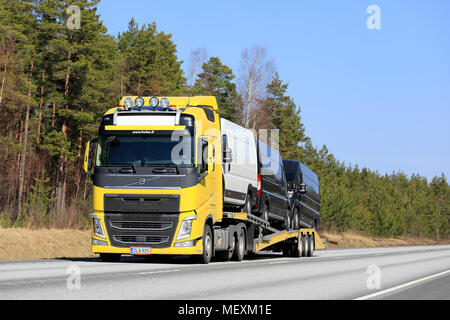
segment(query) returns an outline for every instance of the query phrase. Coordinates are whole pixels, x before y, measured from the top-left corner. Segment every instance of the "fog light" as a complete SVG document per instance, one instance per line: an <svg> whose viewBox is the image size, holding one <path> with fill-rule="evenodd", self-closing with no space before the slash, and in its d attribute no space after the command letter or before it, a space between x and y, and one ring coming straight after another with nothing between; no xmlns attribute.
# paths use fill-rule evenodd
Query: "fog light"
<svg viewBox="0 0 450 320"><path fill-rule="evenodd" d="M93 238L92 241L92 245L105 246L106 246L109 244L105 241L98 240Z"/></svg>
<svg viewBox="0 0 450 320"><path fill-rule="evenodd" d="M176 243L175 244L174 246L177 247L194 247L196 244L196 240L191 240L189 241L188 241Z"/></svg>

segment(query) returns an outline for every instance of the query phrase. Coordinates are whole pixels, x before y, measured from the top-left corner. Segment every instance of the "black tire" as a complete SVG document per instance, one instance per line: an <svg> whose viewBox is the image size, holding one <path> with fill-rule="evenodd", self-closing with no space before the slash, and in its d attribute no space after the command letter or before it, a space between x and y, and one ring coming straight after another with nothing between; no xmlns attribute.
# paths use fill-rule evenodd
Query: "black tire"
<svg viewBox="0 0 450 320"><path fill-rule="evenodd" d="M251 195L250 193L248 194L247 195L246 200L244 205L241 211L241 212L245 212L249 214L252 214L252 210Z"/></svg>
<svg viewBox="0 0 450 320"><path fill-rule="evenodd" d="M302 233L302 244L303 248L302 253L302 257L307 257L308 252L309 248L309 246L308 235L303 235Z"/></svg>
<svg viewBox="0 0 450 320"><path fill-rule="evenodd" d="M232 259L235 261L239 261L239 262L243 260L245 256L245 234L244 229L241 229L240 233L239 233Z"/></svg>
<svg viewBox="0 0 450 320"><path fill-rule="evenodd" d="M291 231L291 218L289 212L288 212L286 217L285 220L285 229L289 231L290 229Z"/></svg>
<svg viewBox="0 0 450 320"><path fill-rule="evenodd" d="M202 237L203 247L203 251L201 255L196 256L196 260L201 264L209 264L211 260L213 252L213 238L211 228L208 224L205 224L203 238Z"/></svg>
<svg viewBox="0 0 450 320"><path fill-rule="evenodd" d="M218 252L219 259L223 261L230 261L234 255L235 250L236 246L236 240L234 236L233 239L231 246L228 250Z"/></svg>
<svg viewBox="0 0 450 320"><path fill-rule="evenodd" d="M300 228L300 218L298 209L295 209L294 212L292 222L294 230L299 230Z"/></svg>
<svg viewBox="0 0 450 320"><path fill-rule="evenodd" d="M263 212L261 216L262 219L268 223L269 221L269 206L266 202L264 205Z"/></svg>
<svg viewBox="0 0 450 320"><path fill-rule="evenodd" d="M308 236L309 245L309 249L307 255L308 257L312 257L314 253L315 248L314 235L315 234L312 234Z"/></svg>
<svg viewBox="0 0 450 320"><path fill-rule="evenodd" d="M285 242L282 248L282 253L284 257L290 257L295 256L295 252L292 251L293 247L291 243Z"/></svg>
<svg viewBox="0 0 450 320"><path fill-rule="evenodd" d="M100 253L100 258L102 262L119 262L121 258L121 254L104 253Z"/></svg>
<svg viewBox="0 0 450 320"><path fill-rule="evenodd" d="M298 258L302 257L303 252L304 248L304 246L302 242L302 237L303 236L299 235L296 245L293 248L292 256Z"/></svg>

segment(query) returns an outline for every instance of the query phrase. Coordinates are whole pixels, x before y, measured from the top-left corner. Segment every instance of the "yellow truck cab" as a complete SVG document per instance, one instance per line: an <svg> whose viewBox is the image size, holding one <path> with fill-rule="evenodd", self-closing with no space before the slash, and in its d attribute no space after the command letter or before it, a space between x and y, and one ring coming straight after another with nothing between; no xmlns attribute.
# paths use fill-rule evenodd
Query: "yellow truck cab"
<svg viewBox="0 0 450 320"><path fill-rule="evenodd" d="M118 261L122 254L141 255L157 254L170 255L195 255L204 263L208 263L213 255L213 226L222 219L223 192L222 187L222 152L218 103L216 97L123 97L118 108L110 109L104 116L100 125L98 137L87 144L84 168L93 180L92 252L99 253L102 261Z"/></svg>

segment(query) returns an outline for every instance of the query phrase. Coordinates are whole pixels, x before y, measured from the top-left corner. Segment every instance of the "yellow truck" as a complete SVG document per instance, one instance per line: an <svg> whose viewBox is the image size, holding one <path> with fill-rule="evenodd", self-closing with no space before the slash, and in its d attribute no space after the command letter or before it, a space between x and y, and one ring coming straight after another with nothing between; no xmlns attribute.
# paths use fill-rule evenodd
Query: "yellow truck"
<svg viewBox="0 0 450 320"><path fill-rule="evenodd" d="M264 250L281 251L288 256L311 256L314 250L325 247L317 232L312 229L290 230L277 230L272 228L268 222L247 212L223 212L223 163L227 161L226 151L222 147L218 99L213 97L125 97L121 99L119 107L109 110L103 117L97 138L87 143L83 169L93 180L92 242L92 252L99 254L102 261L109 262L118 261L122 255L191 255L201 263L209 263L216 254L225 259L242 260L249 254Z"/></svg>

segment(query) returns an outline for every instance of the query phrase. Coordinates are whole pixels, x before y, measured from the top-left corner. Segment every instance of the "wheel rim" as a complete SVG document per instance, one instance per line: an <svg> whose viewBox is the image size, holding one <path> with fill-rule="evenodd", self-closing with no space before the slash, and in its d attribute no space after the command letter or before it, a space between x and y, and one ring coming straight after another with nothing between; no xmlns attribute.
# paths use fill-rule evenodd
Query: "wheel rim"
<svg viewBox="0 0 450 320"><path fill-rule="evenodd" d="M304 256L308 256L309 254L309 237L307 234L304 238L305 248Z"/></svg>
<svg viewBox="0 0 450 320"><path fill-rule="evenodd" d="M238 248L240 256L244 254L245 246L244 240L244 236L241 234L239 238Z"/></svg>
<svg viewBox="0 0 450 320"><path fill-rule="evenodd" d="M264 210L264 219L267 223L268 221L268 210L267 205Z"/></svg>
<svg viewBox="0 0 450 320"><path fill-rule="evenodd" d="M208 257L209 258L211 254L211 237L209 233L207 235L206 233L205 240L205 251L206 257Z"/></svg>

